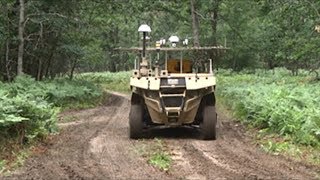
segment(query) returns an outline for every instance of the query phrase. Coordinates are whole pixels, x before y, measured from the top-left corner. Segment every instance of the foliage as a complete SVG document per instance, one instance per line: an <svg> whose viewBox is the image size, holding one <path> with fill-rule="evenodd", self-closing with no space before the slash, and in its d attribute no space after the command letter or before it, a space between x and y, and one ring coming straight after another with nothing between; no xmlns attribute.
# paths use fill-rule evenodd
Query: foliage
<svg viewBox="0 0 320 180"><path fill-rule="evenodd" d="M160 152L155 152L157 153L153 153L153 154L150 158L148 162L152 165L157 167L162 170L165 171L169 170L170 165L172 160L171 160L170 156L166 153Z"/></svg>
<svg viewBox="0 0 320 180"><path fill-rule="evenodd" d="M137 31L139 25L143 23L149 24L152 29L149 45L162 38L167 38L172 35L178 35L180 39L189 38L191 45L194 38L191 14L196 14L199 20L199 37L201 46L218 45L226 45L231 48L225 53L215 52L209 55L214 61L217 68L232 68L232 70L222 70L220 80L222 85L221 96L227 97L239 116L243 117L252 125L293 138L296 143L315 145L319 144L319 84L308 77L309 71L298 71L298 67L313 71L320 67L320 35L316 28L320 26L320 0L314 0L254 0L194 0L195 11L191 11L190 0L170 1L114 0L98 1L80 0L76 1L50 0L25 0L25 20L23 24L24 51L23 60L24 73L38 80L69 76L70 80L77 73L76 82L63 78L50 81L39 82L27 77L19 77L11 84L0 83L0 138L6 135L23 137L21 141L43 135L55 130L55 115L60 110L56 107L80 106L96 100L101 96L101 92L91 81L100 85L107 89L125 92L129 92L129 72L122 72L117 74L107 73L80 73L87 72L108 71L112 72L129 70L133 67L135 55L125 52L119 53L113 48L139 46L141 36ZM12 82L16 75L17 67L18 48L21 43L18 38L20 1L12 0L1 0L0 5L0 81ZM298 77L290 77L287 71L277 69L276 73L253 69L258 68L272 69L285 66ZM237 74L233 71L250 69ZM225 55L222 59L221 54Z"/></svg>
<svg viewBox="0 0 320 180"><path fill-rule="evenodd" d="M139 45L140 36L137 32L138 26L143 23L149 24L152 28L150 46L161 38L167 38L172 35L178 35L180 39L189 38L191 44L194 39L191 14L190 0L172 1L144 1L140 0L130 1L117 1L113 0L92 2L87 0L69 1L28 0L24 3L26 7L24 29L25 48L24 59L24 72L40 80L44 77L52 77L68 74L71 78L75 72L102 71L127 71L133 66L135 55L128 53L121 53L114 51L114 47L130 47ZM314 29L320 25L320 1L314 0L303 1L299 0L261 0L257 1L247 0L197 0L195 4L196 14L199 20L199 37L201 46L226 44L231 48L223 59L216 52L213 58L219 67L230 68L237 70L256 67L273 68L279 66L286 66L294 71L299 67L307 69L319 68L319 33ZM12 80L16 73L17 48L19 44L18 37L19 1L3 0L0 4L0 23L4 26L0 26L0 79L7 80Z"/></svg>
<svg viewBox="0 0 320 180"><path fill-rule="evenodd" d="M244 121L254 126L268 131L277 133L282 136L289 136L295 143L314 146L320 146L320 113L319 108L320 98L319 83L312 81L312 78L305 76L294 77L290 76L288 71L282 69L275 71L274 75L269 71L264 73L258 72L254 74L241 73L229 75L228 71L218 73L220 87L218 91L219 96L224 97L228 103L239 117Z"/></svg>
<svg viewBox="0 0 320 180"><path fill-rule="evenodd" d="M19 152L14 156L16 156L16 160L12 166L13 167L17 168L18 167L22 166L23 165L25 161L28 157L30 154L29 150L23 150Z"/></svg>
<svg viewBox="0 0 320 180"><path fill-rule="evenodd" d="M83 73L78 75L77 78L77 79L81 79L99 84L103 86L106 89L114 91L127 92L131 91L130 90L130 82L129 84L130 74L132 72L127 72L123 71L125 72L110 73L112 72L91 73Z"/></svg>
<svg viewBox="0 0 320 180"><path fill-rule="evenodd" d="M164 171L168 171L171 165L172 161L172 160L168 147L167 148L165 142L160 139L155 138L153 141L145 141L143 140L138 142L138 146L136 146L136 149L135 149L138 154L139 155L146 158L148 163Z"/></svg>
<svg viewBox="0 0 320 180"><path fill-rule="evenodd" d="M5 169L5 167L6 161L4 160L0 160L0 174L2 174Z"/></svg>
<svg viewBox="0 0 320 180"><path fill-rule="evenodd" d="M44 81L42 82L36 81L28 76L18 76L13 83L0 83L0 148L0 159L7 155L7 148L10 148L10 141L16 142L19 145L11 145L16 146L28 144L33 140L44 137L49 134L57 131L56 120L57 122L57 113L63 108L70 107L75 108L80 105L85 104L92 104L102 96L102 91L100 88L89 82L81 80L58 79L51 81ZM1 145L6 144L6 147Z"/></svg>
<svg viewBox="0 0 320 180"><path fill-rule="evenodd" d="M164 171L168 171L170 167L172 160L168 152L167 153L163 142L164 141L158 140L160 139L155 139L156 142L154 148L151 153L151 155L149 158L148 163L149 163L154 166L155 166Z"/></svg>
<svg viewBox="0 0 320 180"><path fill-rule="evenodd" d="M75 80L61 79L57 79L50 85L52 86L47 86L45 91L46 95L46 100L53 103L55 106L64 107L69 107L75 108L79 103L79 105L83 104L87 104L89 105L96 102L102 95L102 92L100 88L95 85L94 84L94 83L83 80Z"/></svg>
<svg viewBox="0 0 320 180"><path fill-rule="evenodd" d="M42 136L50 132L53 132L55 128L55 117L59 109L53 108L53 105L46 101L37 94L31 92L42 92L38 89L35 89L36 85L32 84L28 84L33 80L26 78L21 77L17 79L17 82L3 87L1 89L0 113L1 115L0 122L1 136L23 136L20 138L28 138L28 140L32 140L35 137Z"/></svg>
<svg viewBox="0 0 320 180"><path fill-rule="evenodd" d="M165 142L160 139L155 138L155 139L151 141L147 140L143 140L136 142L138 143L136 147L135 148L136 153L140 156L144 157L147 161L148 163L157 168L158 168L163 171L168 171L171 166L172 160L168 147L166 146Z"/></svg>
<svg viewBox="0 0 320 180"><path fill-rule="evenodd" d="M271 69L280 66L284 66L296 73L297 68L315 69L320 67L319 63L319 51L315 50L319 47L320 37L315 28L320 22L320 2L315 0L306 1L294 0L295 1L287 0L280 1L274 0L264 0L258 1L244 0L240 1L234 0L229 1L223 1L220 6L220 14L219 33L223 37L227 37L228 43L231 48L223 62L219 63L224 67L232 68L235 70L239 70L250 67L252 68L261 67Z"/></svg>
<svg viewBox="0 0 320 180"><path fill-rule="evenodd" d="M302 153L300 149L293 145L288 142L274 142L270 140L263 142L261 146L264 151L272 153L275 155L279 155L281 153L287 153L291 155L292 156L300 156Z"/></svg>

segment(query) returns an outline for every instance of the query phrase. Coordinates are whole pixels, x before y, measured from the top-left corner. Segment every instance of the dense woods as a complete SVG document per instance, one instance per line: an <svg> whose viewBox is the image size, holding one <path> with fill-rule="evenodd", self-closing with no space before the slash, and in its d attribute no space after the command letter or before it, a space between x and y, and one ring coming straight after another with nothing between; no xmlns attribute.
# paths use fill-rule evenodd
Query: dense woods
<svg viewBox="0 0 320 180"><path fill-rule="evenodd" d="M174 33L182 38L189 38L194 46L215 45L226 45L232 49L222 58L212 55L218 67L231 68L235 70L240 70L244 68L264 68L271 69L278 66L284 66L296 73L298 68L315 69L320 66L319 54L320 40L320 2L316 0L285 0L281 1L273 0L217 0L147 1L137 0L133 1L125 0L90 1L82 0L78 1L46 0L2 0L0 18L0 47L1 79L10 81L18 74L24 73L31 75L39 80L65 74L72 78L74 72L95 71L111 71L128 70L132 67L134 59L132 55L123 53L119 54L112 49L116 47L127 47L139 45L139 36L137 29L141 23L147 23L152 27L151 42L168 37Z"/></svg>

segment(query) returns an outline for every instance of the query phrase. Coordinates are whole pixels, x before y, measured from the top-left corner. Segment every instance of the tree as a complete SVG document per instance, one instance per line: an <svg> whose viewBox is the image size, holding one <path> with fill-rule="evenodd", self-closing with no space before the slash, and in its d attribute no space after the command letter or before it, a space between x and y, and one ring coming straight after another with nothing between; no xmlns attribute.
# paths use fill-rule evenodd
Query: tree
<svg viewBox="0 0 320 180"><path fill-rule="evenodd" d="M216 66L240 70L244 68L273 68L277 66L284 66L296 72L298 68L312 69L317 68L319 60L320 37L316 30L320 23L320 1L314 0L285 0L281 1L273 0L261 0L257 1L247 0L193 0L125 1L110 0L104 1L73 0L69 1L59 0L1 0L0 24L4 25L0 27L0 80L10 80L19 74L26 73L40 80L44 78L52 78L62 75L69 75L71 79L74 73L88 71L112 71L129 70L133 66L135 56L127 53L119 53L113 50L116 47L127 47L138 46L140 42L140 35L136 32L141 23L148 23L152 28L150 44L162 38L168 39L171 35L178 35L181 39L186 38L193 39L193 46L221 46L227 41L227 46L232 48L221 58L219 53L208 54L214 61Z"/></svg>
<svg viewBox="0 0 320 180"><path fill-rule="evenodd" d="M190 0L191 8L192 25L193 35L193 44L195 47L199 47L200 46L199 33L199 22L197 13L197 9L196 5L195 0Z"/></svg>
<svg viewBox="0 0 320 180"><path fill-rule="evenodd" d="M18 56L17 71L17 75L22 75L23 73L23 63L24 45L24 31L25 11L25 7L24 0L19 0L20 5L20 9L19 14L20 14L19 19L19 45Z"/></svg>

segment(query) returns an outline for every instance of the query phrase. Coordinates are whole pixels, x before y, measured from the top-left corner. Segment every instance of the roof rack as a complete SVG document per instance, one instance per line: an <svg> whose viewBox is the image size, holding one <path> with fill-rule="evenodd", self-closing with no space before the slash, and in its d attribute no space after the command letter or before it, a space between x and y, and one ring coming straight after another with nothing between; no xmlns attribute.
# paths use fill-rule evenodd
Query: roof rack
<svg viewBox="0 0 320 180"><path fill-rule="evenodd" d="M167 47L160 48L160 51L201 51L218 50L226 50L231 49L226 47L220 46L212 46L210 47L177 47L173 48ZM143 49L139 47L125 48L121 48L121 47L119 48L115 48L115 50L128 51L142 51ZM152 48L146 48L146 51L159 51L159 48L155 48L151 47Z"/></svg>

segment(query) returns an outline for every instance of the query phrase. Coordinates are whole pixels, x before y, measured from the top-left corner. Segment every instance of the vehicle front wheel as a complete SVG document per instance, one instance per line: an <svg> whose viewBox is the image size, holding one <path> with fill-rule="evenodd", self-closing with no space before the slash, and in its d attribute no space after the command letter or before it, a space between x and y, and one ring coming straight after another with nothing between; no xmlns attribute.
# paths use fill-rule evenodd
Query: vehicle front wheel
<svg viewBox="0 0 320 180"><path fill-rule="evenodd" d="M143 107L139 104L133 104L135 105L131 105L131 107L129 115L129 134L130 138L135 139L142 138L142 133L144 125L143 118Z"/></svg>
<svg viewBox="0 0 320 180"><path fill-rule="evenodd" d="M215 108L215 106L205 106L203 110L203 120L200 124L201 134L202 132L202 138L205 140L216 140L217 136L216 128L217 122L217 114Z"/></svg>

